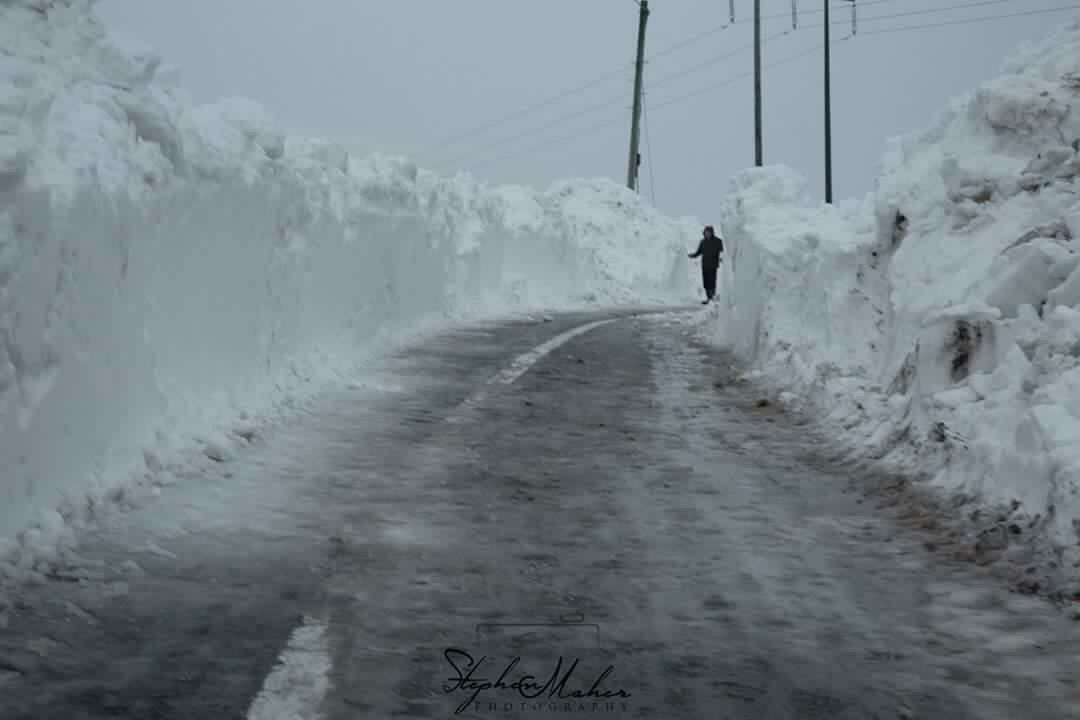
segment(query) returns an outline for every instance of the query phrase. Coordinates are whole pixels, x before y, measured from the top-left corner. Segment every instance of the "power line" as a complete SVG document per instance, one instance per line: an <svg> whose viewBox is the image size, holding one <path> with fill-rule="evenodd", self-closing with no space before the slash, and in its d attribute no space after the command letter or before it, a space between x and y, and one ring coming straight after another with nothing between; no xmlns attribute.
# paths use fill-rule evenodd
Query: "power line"
<svg viewBox="0 0 1080 720"><path fill-rule="evenodd" d="M565 98L596 86L612 76L624 72L620 70L608 73L580 86L535 103L525 108L443 141L442 145L456 144L460 140L494 128ZM464 152L444 162L451 163L479 152L484 152L521 138L541 132L549 127L585 115L623 100L622 92L618 97L548 121L543 127L536 127L485 145L478 149ZM651 83L654 87L693 73L732 58L753 45L747 44L730 51L708 58L692 66L670 73ZM936 8L860 18L863 22L876 21L899 17L915 16L1018 1L1014 0L979 0L974 2ZM701 32L652 55L651 60L670 53L716 32L720 32L730 27L729 23ZM792 28L771 35L765 38L766 43L797 31ZM897 1L893 0L865 0L859 7ZM787 17L786 13L762 17L767 18ZM820 24L804 26L799 30L821 27ZM859 34L876 34L881 31L870 30ZM820 13L822 10L811 10L806 13ZM834 24L843 25L847 22L841 20ZM956 25L965 21L953 21ZM933 26L925 25L917 28Z"/></svg>
<svg viewBox="0 0 1080 720"><path fill-rule="evenodd" d="M924 24L864 31L855 36L847 36L836 41L838 43L865 35L885 34L960 25L1080 9L1080 4L1058 7ZM483 165L498 160L513 157L585 136L618 123L620 119L601 121L582 130L507 153L497 155L479 164ZM752 76L753 72L745 72L724 80L666 100L651 107L653 111L688 100L714 90L722 89L742 79ZM819 44L804 51L766 65L765 70L795 61L823 49L824 44ZM865 4L887 2L892 0L868 0Z"/></svg>
<svg viewBox="0 0 1080 720"><path fill-rule="evenodd" d="M599 130L621 123L624 118L620 117L590 126L573 133L532 145L507 153L500 154L475 164L474 167L479 167L498 160L507 159L543 149L549 149L553 145L563 143L589 135Z"/></svg>
<svg viewBox="0 0 1080 720"><path fill-rule="evenodd" d="M554 145L587 136L597 131L621 123L621 118L601 122L572 133L550 140L489 158L478 165L483 165L498 160L507 159L542 149L549 149ZM652 111L688 100L714 90L728 86L744 78L752 76L753 72L746 72L729 78L719 83L715 83L691 92L667 100L661 103L652 105ZM791 56L765 65L763 69L770 69L793 62L821 49L823 45L819 44L815 46ZM840 39L847 40L850 36Z"/></svg>
<svg viewBox="0 0 1080 720"><path fill-rule="evenodd" d="M861 9L865 7L886 3L896 2L899 0L858 0L858 8ZM790 20L792 16L790 12L762 15L762 21L782 19ZM818 7L810 9L798 9L798 15L818 15L824 12L823 8ZM852 6L850 2L830 5L830 8L834 10L850 10ZM735 22L738 24L744 22L740 20Z"/></svg>
<svg viewBox="0 0 1080 720"><path fill-rule="evenodd" d="M898 0L857 0L859 9L860 8L886 3L896 2ZM831 6L835 9L849 8L850 4L840 4ZM820 12L819 10L814 12Z"/></svg>
<svg viewBox="0 0 1080 720"><path fill-rule="evenodd" d="M575 112L564 115L549 121L543 125L535 126L512 135L463 153L457 155L446 161L449 165L462 159L485 153L519 139L543 132L558 124L580 117L625 101L625 92L617 96Z"/></svg>
<svg viewBox="0 0 1080 720"><path fill-rule="evenodd" d="M595 112L625 101L625 92L619 95L577 111L549 120L542 125L533 127L476 148L459 154L444 162L451 164L476 155L482 154L516 140L543 132L558 124ZM653 87L664 84L732 58L754 45L751 43L727 52L708 58L700 63L664 76L650 83ZM784 30L764 39L770 41L791 34L793 30Z"/></svg>
<svg viewBox="0 0 1080 720"><path fill-rule="evenodd" d="M570 96L594 87L614 76L626 72L625 67L618 70L610 72L596 78L584 84L537 102L482 125L458 133L442 140L437 145L449 145L454 144L463 139L483 132L504 124L509 121L530 114L534 111Z"/></svg>
<svg viewBox="0 0 1080 720"><path fill-rule="evenodd" d="M916 10L880 15L859 16L859 22L870 22L911 16L935 14L964 9L1017 2L1020 0L979 0L974 2L921 10ZM843 20L838 20L831 23L833 25L846 25L849 21ZM811 28L822 27L823 23L806 27Z"/></svg>
<svg viewBox="0 0 1080 720"><path fill-rule="evenodd" d="M1080 9L1080 5L1066 6L990 16L965 19L913 26L905 26L861 32L857 35L848 35L835 41L836 44L869 34L883 34L913 30L974 23L990 20L1002 19L1064 11L1074 9ZM666 106L679 103L710 91L728 86L737 81L752 76L752 72L748 71L727 79L669 99L651 106L654 111ZM823 49L825 44L821 43L808 49L766 65L765 70L795 61ZM878 3L890 0L873 0Z"/></svg>
<svg viewBox="0 0 1080 720"><path fill-rule="evenodd" d="M486 131L565 98L579 93L596 86L614 76L625 72L626 64L618 69L610 71L596 77L592 80L554 95L484 124L460 131L447 137L434 145L442 146L454 144L463 139ZM631 0L635 6L640 7L639 0ZM632 67L633 63L627 63Z"/></svg>
<svg viewBox="0 0 1080 720"><path fill-rule="evenodd" d="M780 19L785 19L790 20L791 16L790 10L788 12L765 15L761 16L762 21ZM859 8L869 5L875 5L884 2L895 2L898 0L868 0L865 2L859 1ZM820 8L812 8L814 9L798 10L799 14L806 15L822 14L824 10ZM850 2L837 5L830 6L835 9L846 9L850 8ZM737 24L744 21L736 21Z"/></svg>
<svg viewBox="0 0 1080 720"><path fill-rule="evenodd" d="M687 38L651 55L647 59L648 62L667 55L711 35L717 34L726 30L731 27L731 23L727 23L722 25L709 28Z"/></svg>
<svg viewBox="0 0 1080 720"><path fill-rule="evenodd" d="M859 16L859 22L872 22L903 17L938 14L958 10L1020 2L1025 0L976 0L978 1L945 6L929 9L914 10L880 15ZM849 20L840 19L829 22L831 26L843 26L849 24ZM798 30L824 27L822 23L801 26ZM896 0L877 0L877 2L890 2ZM866 3L860 3L857 7L862 8ZM844 7L850 8L852 6L848 5Z"/></svg>
<svg viewBox="0 0 1080 720"><path fill-rule="evenodd" d="M653 106L654 111L667 106L679 103L718 89L726 87L742 79L754 76L751 70L728 78L718 83L714 83L684 94L671 98ZM815 46L783 59L765 65L762 69L770 69L793 62L823 49L823 43ZM849 39L851 35L836 41L839 42Z"/></svg>
<svg viewBox="0 0 1080 720"><path fill-rule="evenodd" d="M970 24L987 21L1032 16L1036 15L1080 9L1080 5L1065 6L1025 11L1020 12L949 21L919 25L890 28L885 28L860 32L859 36L927 29L958 25Z"/></svg>
<svg viewBox="0 0 1080 720"><path fill-rule="evenodd" d="M633 63L626 63L618 69L599 75L587 82L543 99L489 122L453 134L434 144L434 146L444 146L456 144L462 140L487 131L569 97L593 88L624 72L632 67ZM646 61L650 62L682 49L692 44L731 27L732 23L728 22L699 32L648 56ZM865 0L859 3L860 8L898 0ZM770 20L790 17L786 12L763 16L761 20ZM923 11L912 11L908 14L932 13L942 12L949 7ZM818 14L824 11L819 9L803 10L803 14ZM887 16L879 16L871 19L883 19ZM995 2L1011 1L1013 0L991 0ZM745 21L739 20L734 23L739 24ZM639 0L632 0L636 6ZM851 7L844 5L840 5L836 7ZM955 8L967 6L952 6Z"/></svg>
<svg viewBox="0 0 1080 720"><path fill-rule="evenodd" d="M626 63L620 68L597 76L592 80L536 102L492 121L455 133L434 144L440 146L456 144L461 140L479 134L563 99L590 89L631 68L634 63ZM673 53L707 37L728 29L732 23L725 23L699 32L647 56L646 63ZM881 2L885 0L868 0L868 2ZM639 0L632 0L636 6ZM768 16L774 18L782 15Z"/></svg>
<svg viewBox="0 0 1080 720"><path fill-rule="evenodd" d="M651 54L646 59L647 63L670 54L705 38L722 32L745 21L738 20L733 23L729 22L710 27ZM779 13L775 14L762 16L762 21L785 18L790 18L790 13ZM859 3L859 7L879 4L885 2L894 2L898 0L868 0ZM818 9L801 11L805 14L819 14L824 11ZM849 8L851 5L841 5L835 7Z"/></svg>
<svg viewBox="0 0 1080 720"><path fill-rule="evenodd" d="M726 53L710 57L697 64L681 70L664 76L654 82L654 86L665 83L703 69L710 66L734 57L745 50L752 48L755 45L751 42ZM795 31L791 30L785 30L774 34L764 38L763 42L767 42L785 36Z"/></svg>
<svg viewBox="0 0 1080 720"><path fill-rule="evenodd" d="M1014 17L1064 11L1072 9L1080 9L1080 5L1058 7L991 16L966 19L914 26L906 26L861 32L857 35L848 35L835 41L835 45L868 34L883 34L913 30L974 23L990 20L1012 18ZM712 90L719 89L745 78L752 77L753 73L748 71L724 80L669 99L651 106L655 110L696 97ZM825 44L819 43L813 47L767 65L764 69L769 69L798 60L823 49ZM873 0L878 3L890 0Z"/></svg>
<svg viewBox="0 0 1080 720"><path fill-rule="evenodd" d="M503 116L496 120L461 131L445 138L434 145L442 146L456 144L461 140L479 134L510 121L526 115L566 98L597 86L615 76L620 75L633 68L633 63L626 63L618 69L610 71L596 77L590 81L539 101ZM646 62L676 51L696 41L701 39L716 29L699 33L689 39L681 41L646 58ZM638 0L633 0L634 4L638 5Z"/></svg>

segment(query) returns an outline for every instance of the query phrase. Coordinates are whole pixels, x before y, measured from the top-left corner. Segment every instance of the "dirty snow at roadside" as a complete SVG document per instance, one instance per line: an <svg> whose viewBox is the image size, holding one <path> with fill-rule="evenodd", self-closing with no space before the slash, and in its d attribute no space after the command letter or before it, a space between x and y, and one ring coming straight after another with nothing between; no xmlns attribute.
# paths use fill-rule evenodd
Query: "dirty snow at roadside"
<svg viewBox="0 0 1080 720"><path fill-rule="evenodd" d="M764 378L780 385L787 401L819 413L843 443L904 470L929 472L934 488L1005 507L1012 533L1040 535L1059 549L1061 568L1080 577L1080 240L1080 23L1073 22L1053 37L1010 58L1000 76L951 103L930 128L893 141L884 156L878 187L864 198L823 207L810 198L805 181L785 166L748 170L736 177L722 209L722 226L730 246L719 306L702 328L714 339L731 347Z"/></svg>

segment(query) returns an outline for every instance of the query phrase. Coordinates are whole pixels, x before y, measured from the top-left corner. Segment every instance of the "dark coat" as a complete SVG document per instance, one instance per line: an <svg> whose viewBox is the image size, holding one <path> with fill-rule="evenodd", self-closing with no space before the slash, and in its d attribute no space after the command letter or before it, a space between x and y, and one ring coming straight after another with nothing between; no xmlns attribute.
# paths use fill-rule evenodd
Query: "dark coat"
<svg viewBox="0 0 1080 720"><path fill-rule="evenodd" d="M718 236L714 235L711 237L703 237L696 251L689 256L692 258L702 257L702 266L708 268L718 268L720 262L720 257L724 249L722 239Z"/></svg>

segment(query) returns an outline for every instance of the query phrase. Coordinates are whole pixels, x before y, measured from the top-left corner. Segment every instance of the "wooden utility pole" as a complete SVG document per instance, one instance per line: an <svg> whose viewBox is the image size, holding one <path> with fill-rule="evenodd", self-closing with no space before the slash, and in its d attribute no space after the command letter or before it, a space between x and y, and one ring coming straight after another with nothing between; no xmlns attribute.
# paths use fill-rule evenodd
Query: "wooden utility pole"
<svg viewBox="0 0 1080 720"><path fill-rule="evenodd" d="M825 145L825 203L832 204L832 139L831 116L831 69L830 64L831 58L830 35L830 0L823 0L824 6L824 111Z"/></svg>
<svg viewBox="0 0 1080 720"><path fill-rule="evenodd" d="M644 56L645 29L649 14L648 0L640 0L639 4L640 8L634 90L627 185L632 190L637 190L638 171L640 164L639 148Z"/></svg>
<svg viewBox="0 0 1080 720"><path fill-rule="evenodd" d="M755 35L754 48L755 133L755 165L759 167L763 166L762 129L762 89L761 66L761 15L760 0L755 0L754 9L754 31Z"/></svg>

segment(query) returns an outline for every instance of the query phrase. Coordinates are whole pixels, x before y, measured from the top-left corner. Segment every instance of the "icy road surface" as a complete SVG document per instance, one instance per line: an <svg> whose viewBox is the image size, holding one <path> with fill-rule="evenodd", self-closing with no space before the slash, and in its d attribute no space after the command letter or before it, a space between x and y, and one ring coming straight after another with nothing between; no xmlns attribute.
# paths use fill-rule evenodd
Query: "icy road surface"
<svg viewBox="0 0 1080 720"><path fill-rule="evenodd" d="M305 410L292 422L261 433L249 449L206 467L96 535L83 549L84 560L44 584L19 589L0 616L0 719L9 720L132 718L322 720L413 718L592 718L1057 720L1080 716L1080 628L1037 600L1009 594L970 568L943 566L851 492L849 478L813 459L817 440L809 429L757 402L724 357L698 344L672 316L575 316L458 331L387 360L370 381Z"/></svg>

